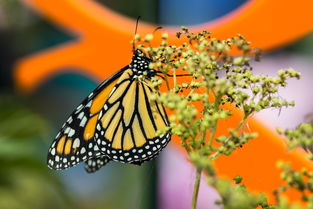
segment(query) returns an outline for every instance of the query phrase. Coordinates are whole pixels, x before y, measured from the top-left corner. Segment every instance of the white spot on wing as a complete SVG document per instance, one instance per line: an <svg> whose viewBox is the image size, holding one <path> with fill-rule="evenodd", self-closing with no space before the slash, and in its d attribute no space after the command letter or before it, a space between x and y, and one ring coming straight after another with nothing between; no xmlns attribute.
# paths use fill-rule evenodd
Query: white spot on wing
<svg viewBox="0 0 313 209"><path fill-rule="evenodd" d="M68 137L72 137L75 133L75 130L73 129L71 129L68 134Z"/></svg>
<svg viewBox="0 0 313 209"><path fill-rule="evenodd" d="M70 116L67 121L68 123L72 123L73 119L72 116Z"/></svg>
<svg viewBox="0 0 313 209"><path fill-rule="evenodd" d="M82 110L83 109L83 105L81 103L76 109L76 113L75 111L76 114Z"/></svg>
<svg viewBox="0 0 313 209"><path fill-rule="evenodd" d="M71 128L69 127L67 127L64 132L64 134L68 134Z"/></svg>
<svg viewBox="0 0 313 209"><path fill-rule="evenodd" d="M89 102L86 106L87 107L91 107L92 103L92 100L90 101Z"/></svg>
<svg viewBox="0 0 313 209"><path fill-rule="evenodd" d="M59 131L57 135L55 138L55 139L59 138L59 137L61 133ZM54 146L55 142L51 145Z"/></svg>
<svg viewBox="0 0 313 209"><path fill-rule="evenodd" d="M81 103L76 109L79 110L81 110L83 106Z"/></svg>
<svg viewBox="0 0 313 209"><path fill-rule="evenodd" d="M111 92L110 91L109 97L113 94L116 89L116 87L114 87Z"/></svg>
<svg viewBox="0 0 313 209"><path fill-rule="evenodd" d="M79 138L76 138L73 143L73 148L78 148L80 146L80 142Z"/></svg>
<svg viewBox="0 0 313 209"><path fill-rule="evenodd" d="M81 112L78 116L77 118L81 120L84 115L84 112Z"/></svg>
<svg viewBox="0 0 313 209"><path fill-rule="evenodd" d="M81 121L79 125L82 127L84 127L85 126L87 121L87 117L85 116L84 116Z"/></svg>

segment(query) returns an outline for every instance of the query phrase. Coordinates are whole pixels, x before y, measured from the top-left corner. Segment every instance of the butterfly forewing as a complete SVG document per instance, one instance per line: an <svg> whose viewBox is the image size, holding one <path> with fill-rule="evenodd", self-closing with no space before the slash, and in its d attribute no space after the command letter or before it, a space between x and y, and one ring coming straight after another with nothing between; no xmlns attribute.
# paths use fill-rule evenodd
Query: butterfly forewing
<svg viewBox="0 0 313 209"><path fill-rule="evenodd" d="M94 140L95 128L99 117L99 113L120 76L126 68L123 69L99 85L75 110L64 124L49 149L47 161L48 166L53 169L65 169L75 165L82 161L95 157L100 156L99 148Z"/></svg>
<svg viewBox="0 0 313 209"><path fill-rule="evenodd" d="M123 162L138 164L151 159L161 151L167 144L171 137L170 133L159 136L156 135L157 130L160 130L168 126L168 120L163 106L151 100L151 96L153 93L149 80L140 80L133 75L133 71L130 69L125 71L117 83L99 114L100 115L97 126L95 135L95 139L101 152L113 160Z"/></svg>

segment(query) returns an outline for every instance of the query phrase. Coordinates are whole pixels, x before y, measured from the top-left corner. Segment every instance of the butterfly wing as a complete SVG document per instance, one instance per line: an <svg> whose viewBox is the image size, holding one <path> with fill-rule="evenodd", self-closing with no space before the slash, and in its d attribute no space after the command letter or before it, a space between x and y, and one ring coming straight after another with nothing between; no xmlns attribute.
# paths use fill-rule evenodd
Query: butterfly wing
<svg viewBox="0 0 313 209"><path fill-rule="evenodd" d="M158 154L168 143L171 137L170 133L164 134L160 136L156 136L156 131L168 126L168 120L165 110L163 106L150 99L153 92L148 80L140 81L134 76L133 71L129 69L124 72L110 94L108 99L103 108L99 114L99 119L96 127L95 140L102 153L106 155L113 160L127 163L140 164L144 161L148 161Z"/></svg>
<svg viewBox="0 0 313 209"><path fill-rule="evenodd" d="M85 164L85 169L87 173L93 173L97 171L102 167L106 165L106 164L111 161L110 160L108 157L104 156L99 156L97 157L91 158L86 161Z"/></svg>
<svg viewBox="0 0 313 209"><path fill-rule="evenodd" d="M55 169L65 169L73 166L82 161L102 155L101 154L94 138L95 129L100 112L109 95L119 78L128 67L128 65L103 82L80 104L63 125L49 149L47 161L48 167Z"/></svg>

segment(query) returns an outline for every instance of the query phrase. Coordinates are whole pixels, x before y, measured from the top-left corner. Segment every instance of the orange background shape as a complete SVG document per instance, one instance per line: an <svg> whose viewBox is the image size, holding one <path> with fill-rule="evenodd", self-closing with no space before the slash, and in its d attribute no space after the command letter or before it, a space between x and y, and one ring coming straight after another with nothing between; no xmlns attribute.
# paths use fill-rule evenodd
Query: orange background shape
<svg viewBox="0 0 313 209"><path fill-rule="evenodd" d="M124 17L92 1L86 0L66 0L53 2L37 0L22 0L27 4L50 20L71 33L77 35L77 40L24 58L17 63L15 71L15 79L18 89L24 92L31 92L48 78L53 75L63 72L64 68L73 67L77 72L86 74L100 81L106 78L128 63L131 57L131 47L129 43L133 36L133 31L135 24L134 20ZM300 0L296 2L289 0L251 0L230 14L211 22L190 28L194 33L203 29L213 32L214 36L221 39L230 37L239 33L243 35L256 46L264 50L268 50L285 45L313 31L313 23L312 18L313 0ZM224 157L216 161L217 170L219 175L231 178L238 174L242 175L248 188L253 191L262 191L269 194L280 184L279 172L275 167L277 160L281 159L290 161L299 168L305 166L312 170L312 163L306 159L301 151L287 152L282 139L257 120L251 119L249 125L251 130L259 133L259 137L249 143L242 149L237 151L229 157ZM221 125L220 133L224 133L240 119L241 111L233 109L235 115ZM151 33L157 26L144 23L140 23L139 34ZM164 30L170 33L171 38L179 28L165 26ZM172 37L169 41L173 44L178 44L179 40ZM178 138L172 140L179 144Z"/></svg>

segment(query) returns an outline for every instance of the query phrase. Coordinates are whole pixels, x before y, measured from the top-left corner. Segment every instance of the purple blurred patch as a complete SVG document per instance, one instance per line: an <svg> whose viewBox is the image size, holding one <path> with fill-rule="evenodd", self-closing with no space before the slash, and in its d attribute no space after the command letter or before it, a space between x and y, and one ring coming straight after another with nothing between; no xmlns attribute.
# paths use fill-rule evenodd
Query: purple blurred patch
<svg viewBox="0 0 313 209"><path fill-rule="evenodd" d="M191 200L195 176L195 170L193 166L189 163L184 155L173 147L170 146L161 153L161 160L159 173L159 197L160 209L181 209L190 208L191 204ZM216 209L220 208L214 202L220 199L217 193L214 188L210 187L205 180L205 176L202 177L198 199L198 204L197 209Z"/></svg>

